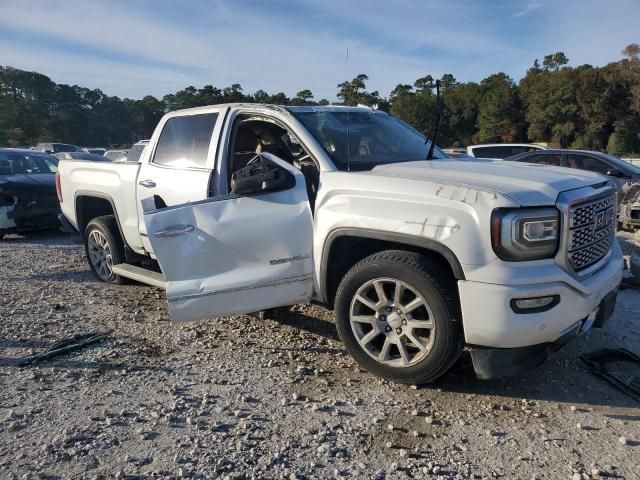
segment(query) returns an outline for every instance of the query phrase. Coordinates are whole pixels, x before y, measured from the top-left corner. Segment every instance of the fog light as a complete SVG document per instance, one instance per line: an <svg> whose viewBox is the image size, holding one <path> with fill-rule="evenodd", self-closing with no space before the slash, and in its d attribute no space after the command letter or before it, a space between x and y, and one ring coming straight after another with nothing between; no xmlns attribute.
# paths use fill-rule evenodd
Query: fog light
<svg viewBox="0 0 640 480"><path fill-rule="evenodd" d="M557 305L560 301L560 297L557 295L550 295L552 296L547 296L528 298L512 299L510 303L512 308L515 313L537 313L547 311Z"/></svg>

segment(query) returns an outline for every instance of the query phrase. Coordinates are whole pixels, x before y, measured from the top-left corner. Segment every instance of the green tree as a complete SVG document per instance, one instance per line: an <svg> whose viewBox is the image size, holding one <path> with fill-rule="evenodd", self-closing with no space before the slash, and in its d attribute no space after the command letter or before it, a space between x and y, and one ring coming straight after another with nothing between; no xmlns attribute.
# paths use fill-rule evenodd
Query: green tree
<svg viewBox="0 0 640 480"><path fill-rule="evenodd" d="M438 142L443 145L456 146L463 146L478 142L477 131L479 105L482 94L482 90L479 84L472 82L466 83L458 83L444 87L442 93L443 113Z"/></svg>
<svg viewBox="0 0 640 480"><path fill-rule="evenodd" d="M545 70L554 71L558 71L560 68L569 63L568 57L562 52L557 52L552 54L546 55L543 60L543 66Z"/></svg>
<svg viewBox="0 0 640 480"><path fill-rule="evenodd" d="M623 49L622 54L628 59L632 61L640 61L640 45L636 43L633 43L628 45Z"/></svg>
<svg viewBox="0 0 640 480"><path fill-rule="evenodd" d="M434 85L434 81L431 75L427 75L416 80L412 86L407 84L398 84L391 93L389 110L391 114L402 119L427 136L432 132L435 118L435 98L432 94L431 89Z"/></svg>
<svg viewBox="0 0 640 480"><path fill-rule="evenodd" d="M576 98L576 76L574 70L570 68L548 68L550 63L558 62L564 64L566 58L563 53L560 59L552 60L559 53L545 56L546 67L541 69L536 61L519 84L519 94L523 102L525 120L528 124L527 134L530 139L534 141L558 142L566 145L575 139L576 134L578 109Z"/></svg>
<svg viewBox="0 0 640 480"><path fill-rule="evenodd" d="M479 103L478 120L478 137L481 142L510 142L519 140L522 124L521 114L517 88L512 79L502 72L488 77L481 82L481 89L482 95Z"/></svg>
<svg viewBox="0 0 640 480"><path fill-rule="evenodd" d="M342 102L342 104L354 106L361 104L372 106L379 103L381 99L378 91L367 92L365 83L368 79L367 74L358 74L353 80L343 82L337 85L339 90L337 96Z"/></svg>
<svg viewBox="0 0 640 480"><path fill-rule="evenodd" d="M299 91L296 95L290 102L291 105L312 105L316 103L313 100L313 94L308 88L303 90Z"/></svg>

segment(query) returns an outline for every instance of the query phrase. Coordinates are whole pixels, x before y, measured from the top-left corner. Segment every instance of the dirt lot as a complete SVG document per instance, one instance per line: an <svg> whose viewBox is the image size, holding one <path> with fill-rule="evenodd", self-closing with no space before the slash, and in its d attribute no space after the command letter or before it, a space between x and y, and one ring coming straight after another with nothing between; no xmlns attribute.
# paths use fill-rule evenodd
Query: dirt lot
<svg viewBox="0 0 640 480"><path fill-rule="evenodd" d="M475 379L465 358L438 384L418 389L390 384L361 371L345 353L336 335L331 313L317 306L299 306L273 320L259 320L245 316L178 325L170 324L162 290L138 285L108 286L97 283L88 270L82 248L70 238L55 232L22 237L10 236L0 243L0 478L496 478L537 479L640 478L640 405L588 371L577 356L604 347L622 346L640 352L640 290L622 290L613 319L604 330L594 330L575 340L541 367L524 377L506 381L483 382ZM70 335L98 330L114 332L106 341L75 353L30 367L17 367L17 358L42 350L50 343ZM633 248L628 234L622 241L628 254Z"/></svg>

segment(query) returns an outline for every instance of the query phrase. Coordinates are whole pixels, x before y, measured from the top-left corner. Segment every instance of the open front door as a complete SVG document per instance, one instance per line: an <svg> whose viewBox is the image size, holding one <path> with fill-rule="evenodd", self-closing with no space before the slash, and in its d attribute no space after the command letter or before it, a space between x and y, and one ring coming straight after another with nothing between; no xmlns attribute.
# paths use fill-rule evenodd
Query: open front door
<svg viewBox="0 0 640 480"><path fill-rule="evenodd" d="M232 195L146 212L144 219L151 244L167 281L167 296L173 321L184 321L225 315L249 313L269 308L310 301L312 293L312 251L313 223L303 175L289 164L269 155L269 160L286 171L296 180L282 190L254 195Z"/></svg>

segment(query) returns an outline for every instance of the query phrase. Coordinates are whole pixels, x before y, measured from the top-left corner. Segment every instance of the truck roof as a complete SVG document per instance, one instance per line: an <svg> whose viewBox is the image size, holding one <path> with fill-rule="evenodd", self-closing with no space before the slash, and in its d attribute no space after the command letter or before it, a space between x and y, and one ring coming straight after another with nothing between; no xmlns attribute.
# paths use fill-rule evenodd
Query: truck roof
<svg viewBox="0 0 640 480"><path fill-rule="evenodd" d="M212 107L245 108L259 110L263 109L270 110L274 110L282 113L326 111L359 111L363 112L375 110L371 107L365 106L325 105L327 106L287 106L271 104L255 103L224 103L222 104L215 104L204 106L194 107L186 109L177 110L169 113L174 115L187 114L202 112Z"/></svg>

